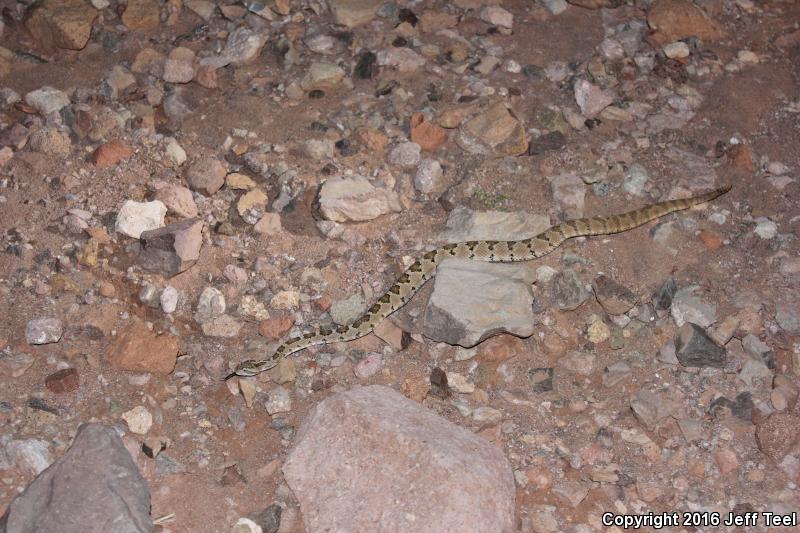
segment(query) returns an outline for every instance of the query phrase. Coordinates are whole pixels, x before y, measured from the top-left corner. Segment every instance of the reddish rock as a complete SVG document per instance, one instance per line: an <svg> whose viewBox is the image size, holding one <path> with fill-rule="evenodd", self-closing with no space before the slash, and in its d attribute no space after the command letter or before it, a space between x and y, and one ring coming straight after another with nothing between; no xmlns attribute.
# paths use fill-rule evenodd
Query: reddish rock
<svg viewBox="0 0 800 533"><path fill-rule="evenodd" d="M499 335L490 338L479 345L477 352L477 357L484 362L501 362L526 353L528 350L523 340L517 337L510 335Z"/></svg>
<svg viewBox="0 0 800 533"><path fill-rule="evenodd" d="M721 474L724 475L734 471L739 467L739 463L737 455L731 450L726 449L715 452L714 459Z"/></svg>
<svg viewBox="0 0 800 533"><path fill-rule="evenodd" d="M332 304L332 301L330 297L326 295L321 295L314 303L317 308L321 311L325 312L329 310Z"/></svg>
<svg viewBox="0 0 800 533"><path fill-rule="evenodd" d="M716 233L712 231L706 230L701 230L699 234L700 239L707 249L712 250L716 250L722 247L724 243L722 237Z"/></svg>
<svg viewBox="0 0 800 533"><path fill-rule="evenodd" d="M610 315L622 315L632 308L636 301L635 295L626 287L605 275L601 275L593 280L592 285L596 298L605 311Z"/></svg>
<svg viewBox="0 0 800 533"><path fill-rule="evenodd" d="M395 350L400 351L407 348L411 341L411 337L409 332L405 331L390 319L385 319L380 322L372 332L378 337L385 342Z"/></svg>
<svg viewBox="0 0 800 533"><path fill-rule="evenodd" d="M730 147L727 152L727 160L730 165L735 168L746 172L751 173L755 170L755 165L753 159L752 149L750 145L742 144L738 144Z"/></svg>
<svg viewBox="0 0 800 533"><path fill-rule="evenodd" d="M218 191L223 186L227 172L225 165L215 157L203 157L194 162L187 170L186 177L189 187L193 190L201 192L205 195L210 196Z"/></svg>
<svg viewBox="0 0 800 533"><path fill-rule="evenodd" d="M359 128L354 135L355 139L363 145L369 150L373 152L382 152L387 146L389 141L387 136L378 130L370 128Z"/></svg>
<svg viewBox="0 0 800 533"><path fill-rule="evenodd" d="M170 334L157 335L146 327L143 322L136 320L119 332L106 352L105 357L111 364L121 369L139 372L147 372L163 374L168 374L172 372L175 366L179 347L177 338Z"/></svg>
<svg viewBox="0 0 800 533"><path fill-rule="evenodd" d="M789 33L782 35L775 39L774 44L779 48L785 50L790 50L800 45L800 30L796 30Z"/></svg>
<svg viewBox="0 0 800 533"><path fill-rule="evenodd" d="M79 385L79 376L77 370L74 368L66 368L58 371L46 377L45 382L47 389L56 394L70 392L78 389Z"/></svg>
<svg viewBox="0 0 800 533"><path fill-rule="evenodd" d="M422 113L415 113L411 115L410 126L411 130L410 135L411 141L419 144L422 150L427 151L434 151L445 143L448 139L447 131L443 128L429 121L427 121Z"/></svg>
<svg viewBox="0 0 800 533"><path fill-rule="evenodd" d="M289 316L275 316L260 322L258 331L260 335L269 340L277 340L283 337L291 328L294 324L293 318Z"/></svg>
<svg viewBox="0 0 800 533"><path fill-rule="evenodd" d="M715 41L725 36L724 30L699 7L690 0L657 0L650 8L647 14L647 21L650 27L656 32L653 37L661 44L677 41L692 36L697 37L704 41Z"/></svg>
<svg viewBox="0 0 800 533"><path fill-rule="evenodd" d="M758 424L756 428L756 439L759 449L776 463L780 463L786 454L790 453L800 440L800 432L797 431L800 426L800 415L792 413L787 413L780 412L773 414Z"/></svg>
<svg viewBox="0 0 800 533"><path fill-rule="evenodd" d="M103 168L115 165L121 161L130 158L133 154L133 149L123 141L115 140L106 143L97 148L93 154L92 159L93 164L99 168Z"/></svg>

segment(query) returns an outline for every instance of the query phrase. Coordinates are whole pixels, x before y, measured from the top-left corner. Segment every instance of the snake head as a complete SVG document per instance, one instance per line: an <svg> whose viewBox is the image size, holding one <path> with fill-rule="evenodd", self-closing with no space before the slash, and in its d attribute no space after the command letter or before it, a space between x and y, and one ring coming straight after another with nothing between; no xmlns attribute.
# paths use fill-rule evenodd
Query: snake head
<svg viewBox="0 0 800 533"><path fill-rule="evenodd" d="M238 364L234 371L225 378L229 379L235 376L246 377L251 377L256 375L277 365L277 361L271 359L259 361L253 360L246 360Z"/></svg>

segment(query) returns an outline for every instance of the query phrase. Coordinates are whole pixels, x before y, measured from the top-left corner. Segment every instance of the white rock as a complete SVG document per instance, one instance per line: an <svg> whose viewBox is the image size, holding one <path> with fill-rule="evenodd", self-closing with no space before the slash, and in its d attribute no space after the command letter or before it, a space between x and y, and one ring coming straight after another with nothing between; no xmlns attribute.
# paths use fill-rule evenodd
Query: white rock
<svg viewBox="0 0 800 533"><path fill-rule="evenodd" d="M674 59L680 59L689 57L690 53L690 49L686 43L681 41L677 41L675 42L669 43L663 47L664 54L669 58Z"/></svg>
<svg viewBox="0 0 800 533"><path fill-rule="evenodd" d="M172 313L176 310L179 298L179 291L174 287L168 284L162 291L160 297L160 304L163 312L168 313Z"/></svg>
<svg viewBox="0 0 800 533"><path fill-rule="evenodd" d="M132 409L122 414L121 417L127 424L130 431L136 434L143 435L147 433L152 426L153 422L152 414L143 406L137 406Z"/></svg>
<svg viewBox="0 0 800 533"><path fill-rule="evenodd" d="M45 85L44 87L27 93L24 98L26 103L43 115L46 115L53 112L59 111L70 103L69 97L62 91Z"/></svg>
<svg viewBox="0 0 800 533"><path fill-rule="evenodd" d="M777 227L776 223L769 219L765 217L759 217L755 219L756 225L754 230L757 235L761 238L767 240L774 238L777 234Z"/></svg>
<svg viewBox="0 0 800 533"><path fill-rule="evenodd" d="M269 391L266 403L266 409L269 415L286 412L290 412L292 408L292 403L289 391L283 387L277 387Z"/></svg>
<svg viewBox="0 0 800 533"><path fill-rule="evenodd" d="M170 137L165 140L165 156L170 160L180 167L187 159L187 154L175 138Z"/></svg>
<svg viewBox="0 0 800 533"><path fill-rule="evenodd" d="M164 220L167 210L166 206L160 201L142 202L138 202L131 200L127 200L123 205L118 214L115 227L116 231L136 239L140 238L142 232L159 228L164 226Z"/></svg>
<svg viewBox="0 0 800 533"><path fill-rule="evenodd" d="M506 28L512 28L513 24L513 15L508 11L498 6L485 6L480 13L480 18L484 21L495 26L498 26Z"/></svg>

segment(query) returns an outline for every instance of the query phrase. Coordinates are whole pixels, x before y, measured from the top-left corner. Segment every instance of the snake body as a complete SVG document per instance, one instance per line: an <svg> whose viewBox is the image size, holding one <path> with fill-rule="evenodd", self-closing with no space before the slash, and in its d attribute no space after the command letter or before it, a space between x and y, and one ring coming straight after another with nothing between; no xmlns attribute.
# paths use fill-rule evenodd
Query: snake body
<svg viewBox="0 0 800 533"><path fill-rule="evenodd" d="M562 222L533 237L521 240L504 241L484 240L448 244L428 252L411 264L392 287L372 305L366 313L352 323L332 328L323 328L290 338L281 344L271 356L261 360L248 360L239 364L231 376L249 377L277 366L281 359L310 346L349 341L367 335L385 318L406 304L426 282L434 276L437 266L446 258L464 258L492 262L515 262L532 260L544 256L557 248L565 241L574 237L612 234L626 231L641 226L650 221L664 216L714 199L730 190L729 185L695 197L665 201L621 214L604 217L584 218Z"/></svg>

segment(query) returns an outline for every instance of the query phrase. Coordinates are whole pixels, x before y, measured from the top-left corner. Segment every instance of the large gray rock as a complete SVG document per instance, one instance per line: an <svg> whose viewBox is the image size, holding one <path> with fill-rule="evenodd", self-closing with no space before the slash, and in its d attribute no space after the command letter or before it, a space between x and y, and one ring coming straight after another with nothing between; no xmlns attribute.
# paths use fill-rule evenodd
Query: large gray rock
<svg viewBox="0 0 800 533"><path fill-rule="evenodd" d="M509 212L491 211L479 212L458 206L449 214L446 224L446 229L440 234L439 238L450 243L474 240L520 240L538 235L550 227L549 218L543 215L534 215L522 212Z"/></svg>
<svg viewBox="0 0 800 533"><path fill-rule="evenodd" d="M315 407L300 427L296 444L283 467L284 476L299 501L305 524L310 533L333 531L360 531L383 532L407 531L426 532L442 531L475 532L505 532L513 530L515 489L510 465L500 450L487 441L453 424L389 388L382 386L360 387L329 397Z"/></svg>
<svg viewBox="0 0 800 533"><path fill-rule="evenodd" d="M532 310L533 298L530 288L532 277L530 269L524 265L494 264L464 259L447 259L439 265L434 281L434 289L426 308L424 320L424 335L432 340L471 347L491 336L501 333L508 333L522 337L530 336L533 332L534 319Z"/></svg>
<svg viewBox="0 0 800 533"><path fill-rule="evenodd" d="M35 533L48 532L71 533L134 533L155 531L149 515L150 503L149 489L115 429L99 424L85 424L80 427L71 446L63 456L34 479L21 495L12 502L0 522L0 529L9 533Z"/></svg>

